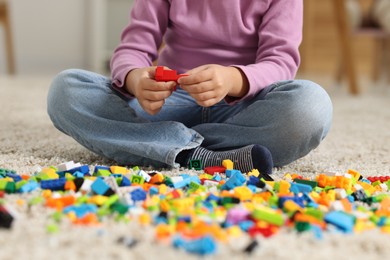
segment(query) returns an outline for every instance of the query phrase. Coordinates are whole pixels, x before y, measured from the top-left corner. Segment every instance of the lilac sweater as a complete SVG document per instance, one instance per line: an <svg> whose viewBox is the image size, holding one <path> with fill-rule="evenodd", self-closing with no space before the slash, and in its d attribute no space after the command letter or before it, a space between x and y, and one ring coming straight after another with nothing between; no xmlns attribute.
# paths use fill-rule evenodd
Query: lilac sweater
<svg viewBox="0 0 390 260"><path fill-rule="evenodd" d="M121 42L114 52L111 62L113 85L119 88L123 87L126 75L132 69L151 66L153 60L158 59L158 64L166 66L181 73L203 64L216 64L238 67L243 71L249 82L249 91L244 98L251 98L264 88L275 82L294 78L299 65L300 60L298 48L300 44L302 35L302 16L303 7L302 0L135 0L131 13L130 23L124 30L121 37ZM164 37L166 46L158 56L158 49Z"/></svg>

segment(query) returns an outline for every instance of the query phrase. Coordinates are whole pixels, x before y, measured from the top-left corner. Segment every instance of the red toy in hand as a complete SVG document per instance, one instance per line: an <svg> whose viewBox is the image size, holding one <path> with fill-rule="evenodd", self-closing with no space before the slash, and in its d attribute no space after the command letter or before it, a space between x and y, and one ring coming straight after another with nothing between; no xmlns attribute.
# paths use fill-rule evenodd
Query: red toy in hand
<svg viewBox="0 0 390 260"><path fill-rule="evenodd" d="M177 71L175 70L168 70L161 66L159 66L156 68L155 75L155 80L159 82L163 81L166 82L171 81L175 81L177 84L177 81L180 77L187 76L189 75L185 74L177 74Z"/></svg>

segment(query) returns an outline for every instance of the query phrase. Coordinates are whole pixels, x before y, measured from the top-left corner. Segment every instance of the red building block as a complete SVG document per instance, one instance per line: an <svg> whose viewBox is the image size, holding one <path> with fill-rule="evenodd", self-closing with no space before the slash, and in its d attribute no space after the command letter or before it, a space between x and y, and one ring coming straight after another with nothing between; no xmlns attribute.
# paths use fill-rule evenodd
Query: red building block
<svg viewBox="0 0 390 260"><path fill-rule="evenodd" d="M156 68L155 75L155 80L159 82L164 82L173 81L177 82L177 81L180 77L187 76L189 75L185 74L177 74L177 71L175 70L167 70L163 68L165 67L159 66Z"/></svg>

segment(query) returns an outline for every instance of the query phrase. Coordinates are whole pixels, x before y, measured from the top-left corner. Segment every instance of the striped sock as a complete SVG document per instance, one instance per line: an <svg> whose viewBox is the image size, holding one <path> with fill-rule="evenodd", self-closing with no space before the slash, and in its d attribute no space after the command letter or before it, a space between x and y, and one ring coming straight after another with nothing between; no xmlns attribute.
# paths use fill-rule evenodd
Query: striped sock
<svg viewBox="0 0 390 260"><path fill-rule="evenodd" d="M272 156L270 152L266 147L259 145L249 145L238 149L225 151L213 151L206 149L202 147L197 147L189 157L188 161L197 159L202 161L203 167L216 166L222 165L222 161L226 159L232 160L234 164L234 169L240 170L243 173L247 173L255 169L259 170L263 174L272 174L273 163Z"/></svg>

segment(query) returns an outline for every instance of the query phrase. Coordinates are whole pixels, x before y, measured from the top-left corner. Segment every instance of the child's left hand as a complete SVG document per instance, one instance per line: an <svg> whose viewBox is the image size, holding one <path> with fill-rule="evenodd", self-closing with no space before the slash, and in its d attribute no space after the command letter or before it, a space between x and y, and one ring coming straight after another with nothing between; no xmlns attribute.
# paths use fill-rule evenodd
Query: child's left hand
<svg viewBox="0 0 390 260"><path fill-rule="evenodd" d="M227 96L238 97L244 96L248 91L248 81L240 69L233 67L228 67L212 64L204 65L193 69L187 72L188 76L182 77L178 79L178 84L180 84L181 88L188 92L200 106L207 107L214 105L219 102Z"/></svg>

